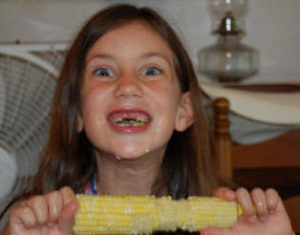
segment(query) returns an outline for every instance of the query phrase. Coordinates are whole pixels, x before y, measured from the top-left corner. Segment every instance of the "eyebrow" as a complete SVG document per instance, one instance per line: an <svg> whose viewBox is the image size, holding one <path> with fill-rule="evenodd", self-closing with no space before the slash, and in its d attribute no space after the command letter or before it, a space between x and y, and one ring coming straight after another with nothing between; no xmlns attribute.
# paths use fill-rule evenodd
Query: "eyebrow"
<svg viewBox="0 0 300 235"><path fill-rule="evenodd" d="M158 52L149 52L144 54L143 54L141 58L142 60L144 59L148 59L152 57L157 57L163 59L168 65L171 69L173 67L172 62L173 61L169 61L169 59L165 56L162 54ZM109 60L114 61L115 60L113 56L109 54L103 53L104 54L99 53L101 54L95 54L88 57L85 63L86 65L95 59L99 58L100 59Z"/></svg>
<svg viewBox="0 0 300 235"><path fill-rule="evenodd" d="M172 68L172 64L167 57L162 54L155 52L151 52L144 54L142 57L142 59L147 59L153 57L157 57L162 58L166 63L167 61L167 63L170 67L171 68Z"/></svg>
<svg viewBox="0 0 300 235"><path fill-rule="evenodd" d="M91 61L97 58L102 59L114 60L113 56L112 56L108 54L95 54L93 55L92 55L87 58L86 59L86 64L87 64Z"/></svg>

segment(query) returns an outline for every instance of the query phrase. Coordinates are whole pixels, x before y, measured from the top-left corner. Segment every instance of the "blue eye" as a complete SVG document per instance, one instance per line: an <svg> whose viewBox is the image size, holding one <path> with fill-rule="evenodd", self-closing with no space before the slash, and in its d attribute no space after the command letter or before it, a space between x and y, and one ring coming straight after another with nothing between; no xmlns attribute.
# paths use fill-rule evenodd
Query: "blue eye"
<svg viewBox="0 0 300 235"><path fill-rule="evenodd" d="M142 75L151 76L159 75L162 74L163 71L162 70L155 67L149 67L147 68L142 71Z"/></svg>
<svg viewBox="0 0 300 235"><path fill-rule="evenodd" d="M99 68L95 70L94 73L95 75L105 77L110 77L115 76L115 73L111 70L107 68Z"/></svg>

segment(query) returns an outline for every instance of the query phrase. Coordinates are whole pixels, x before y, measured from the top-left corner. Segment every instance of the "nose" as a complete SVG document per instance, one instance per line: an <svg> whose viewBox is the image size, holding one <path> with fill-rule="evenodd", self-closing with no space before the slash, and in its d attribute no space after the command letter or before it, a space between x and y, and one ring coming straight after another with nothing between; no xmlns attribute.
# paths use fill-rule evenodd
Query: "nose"
<svg viewBox="0 0 300 235"><path fill-rule="evenodd" d="M114 93L116 97L122 97L126 98L133 97L141 97L143 92L142 90L142 86L141 81L138 76L137 76L133 74L125 74L120 77L118 82Z"/></svg>

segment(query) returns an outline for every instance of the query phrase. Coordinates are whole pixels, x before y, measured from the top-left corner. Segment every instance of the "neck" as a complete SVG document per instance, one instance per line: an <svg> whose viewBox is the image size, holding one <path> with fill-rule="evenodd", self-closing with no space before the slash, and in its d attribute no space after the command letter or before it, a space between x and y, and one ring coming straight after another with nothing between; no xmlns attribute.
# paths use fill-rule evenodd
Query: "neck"
<svg viewBox="0 0 300 235"><path fill-rule="evenodd" d="M163 153L156 155L150 153L143 156L137 159L119 159L111 155L102 153L97 156L98 178L98 182L97 186L99 194L122 195L150 195L152 187L159 173L163 158Z"/></svg>

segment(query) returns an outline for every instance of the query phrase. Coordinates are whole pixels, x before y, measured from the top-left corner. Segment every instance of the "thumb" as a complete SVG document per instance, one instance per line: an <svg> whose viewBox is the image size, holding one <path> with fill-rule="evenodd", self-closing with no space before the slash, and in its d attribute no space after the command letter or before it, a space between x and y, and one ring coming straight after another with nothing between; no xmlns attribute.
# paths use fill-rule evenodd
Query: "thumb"
<svg viewBox="0 0 300 235"><path fill-rule="evenodd" d="M74 221L75 213L77 210L79 205L77 201L72 201L66 205L62 212L59 221L58 226L59 232L60 230L63 235L72 235L72 228L74 224L75 220Z"/></svg>
<svg viewBox="0 0 300 235"><path fill-rule="evenodd" d="M220 187L213 191L213 196L216 197L220 198L224 200L227 200L232 201L236 199L236 195L234 191L229 188L225 187Z"/></svg>
<svg viewBox="0 0 300 235"><path fill-rule="evenodd" d="M202 230L201 229L200 235L230 235L232 234L229 229L225 228L211 227L207 228L206 228Z"/></svg>

